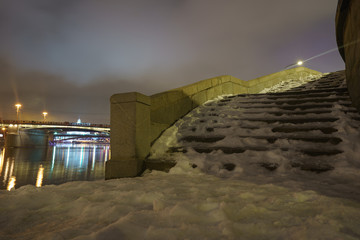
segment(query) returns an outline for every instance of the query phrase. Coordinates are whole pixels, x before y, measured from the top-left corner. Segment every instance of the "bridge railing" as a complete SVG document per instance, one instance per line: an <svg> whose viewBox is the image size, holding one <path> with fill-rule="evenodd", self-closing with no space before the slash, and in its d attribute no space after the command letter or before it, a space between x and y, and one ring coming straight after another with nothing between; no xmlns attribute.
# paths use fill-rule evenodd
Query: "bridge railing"
<svg viewBox="0 0 360 240"><path fill-rule="evenodd" d="M64 122L40 121L36 121L20 120L0 120L0 123L3 124L22 124L27 125L25 124L42 125L53 125L72 126L93 127L107 128L111 128L109 124L101 124L83 123Z"/></svg>

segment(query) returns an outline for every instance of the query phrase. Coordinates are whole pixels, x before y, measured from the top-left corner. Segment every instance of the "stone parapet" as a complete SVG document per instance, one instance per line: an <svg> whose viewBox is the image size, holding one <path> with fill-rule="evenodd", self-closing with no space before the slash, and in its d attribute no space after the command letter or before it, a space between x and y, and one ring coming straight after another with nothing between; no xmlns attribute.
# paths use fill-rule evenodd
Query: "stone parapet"
<svg viewBox="0 0 360 240"><path fill-rule="evenodd" d="M111 131L110 135L111 139L111 159L106 164L105 178L107 179L123 177L134 177L143 171L143 161L147 155L150 149L150 97L144 95L136 92L130 92L132 93L116 94L110 98L111 106L111 115L110 117Z"/></svg>
<svg viewBox="0 0 360 240"><path fill-rule="evenodd" d="M106 167L106 178L131 177L137 176L143 168L143 162L149 153L151 143L157 139L163 131L170 127L176 121L198 106L221 95L257 93L280 82L311 75L317 75L321 73L304 67L299 67L260 77L252 80L246 81L227 75L203 80L196 83L153 95L149 97L136 92L130 93L116 94L111 97L111 160L108 161Z"/></svg>

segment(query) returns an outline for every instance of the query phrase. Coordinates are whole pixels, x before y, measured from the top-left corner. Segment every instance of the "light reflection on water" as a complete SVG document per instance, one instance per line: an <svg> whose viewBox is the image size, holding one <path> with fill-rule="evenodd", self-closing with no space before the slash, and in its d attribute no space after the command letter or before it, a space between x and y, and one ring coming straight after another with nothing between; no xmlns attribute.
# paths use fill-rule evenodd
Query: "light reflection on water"
<svg viewBox="0 0 360 240"><path fill-rule="evenodd" d="M59 184L71 181L84 181L104 179L105 173L105 163L109 157L109 145L82 144L82 145L60 144L44 148L0 148L0 189L5 189L9 190L18 188L24 185L30 184L39 187L51 184Z"/></svg>

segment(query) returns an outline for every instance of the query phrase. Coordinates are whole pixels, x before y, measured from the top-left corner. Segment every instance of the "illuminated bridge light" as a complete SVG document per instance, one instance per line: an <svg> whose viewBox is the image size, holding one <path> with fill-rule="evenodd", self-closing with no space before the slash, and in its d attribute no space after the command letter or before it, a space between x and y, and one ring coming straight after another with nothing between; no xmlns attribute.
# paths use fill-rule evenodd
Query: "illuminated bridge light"
<svg viewBox="0 0 360 240"><path fill-rule="evenodd" d="M14 176L10 177L10 178L7 188L8 191L11 191L11 189L15 188L16 181L16 177Z"/></svg>
<svg viewBox="0 0 360 240"><path fill-rule="evenodd" d="M89 135L92 133L88 132L76 131L69 131L68 133L67 131L67 135Z"/></svg>
<svg viewBox="0 0 360 240"><path fill-rule="evenodd" d="M40 165L39 171L38 171L36 183L36 187L40 187L42 186L43 176L44 169L42 165Z"/></svg>

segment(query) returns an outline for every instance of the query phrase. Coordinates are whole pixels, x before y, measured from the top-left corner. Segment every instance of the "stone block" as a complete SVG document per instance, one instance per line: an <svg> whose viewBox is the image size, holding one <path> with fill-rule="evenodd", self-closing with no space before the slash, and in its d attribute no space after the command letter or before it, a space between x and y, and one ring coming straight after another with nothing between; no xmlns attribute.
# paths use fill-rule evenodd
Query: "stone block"
<svg viewBox="0 0 360 240"><path fill-rule="evenodd" d="M208 89L206 94L207 96L207 100L211 100L217 97L215 94L215 92L214 88L209 88L211 89Z"/></svg>
<svg viewBox="0 0 360 240"><path fill-rule="evenodd" d="M221 76L221 83L224 83L231 82L231 76L227 75L223 75L225 76Z"/></svg>
<svg viewBox="0 0 360 240"><path fill-rule="evenodd" d="M187 97L177 101L174 105L174 114L176 117L175 121L182 117L190 111L192 110L192 100L188 97Z"/></svg>
<svg viewBox="0 0 360 240"><path fill-rule="evenodd" d="M219 85L219 79L217 78L213 78L211 79L212 83L212 87L214 87L218 85Z"/></svg>
<svg viewBox="0 0 360 240"><path fill-rule="evenodd" d="M238 84L233 83L233 90L234 94L241 94L248 93L248 88Z"/></svg>
<svg viewBox="0 0 360 240"><path fill-rule="evenodd" d="M197 92L200 92L212 87L212 80L210 79L206 80L205 80L198 82L197 87Z"/></svg>
<svg viewBox="0 0 360 240"><path fill-rule="evenodd" d="M150 143L152 143L159 137L161 133L169 127L170 127L170 124L164 124L153 122L151 122L151 130L150 139Z"/></svg>
<svg viewBox="0 0 360 240"><path fill-rule="evenodd" d="M203 92L200 92L196 94L191 97L192 102L196 105L194 106L198 106L202 104L207 101L207 98L206 91L201 91Z"/></svg>
<svg viewBox="0 0 360 240"><path fill-rule="evenodd" d="M185 95L190 96L191 96L197 93L198 89L197 91L197 87L196 84L193 84L182 88L181 89Z"/></svg>
<svg viewBox="0 0 360 240"><path fill-rule="evenodd" d="M123 169L116 174L117 170L111 169L106 170L107 175L106 176L107 179L112 178L135 176L141 172L138 171L135 175L133 170L135 169L139 170L139 161L143 161L148 154L150 149L150 98L142 94L134 92L136 93L127 93L114 95L110 98L111 106L111 114L110 119L111 131L110 135L111 139L111 158L106 165L110 167L123 165ZM124 174L128 170L132 172ZM116 169L120 169L117 166Z"/></svg>
<svg viewBox="0 0 360 240"><path fill-rule="evenodd" d="M223 95L222 85L223 84L219 85L213 88L214 92L214 98L219 97L217 96Z"/></svg>
<svg viewBox="0 0 360 240"><path fill-rule="evenodd" d="M174 109L173 105L169 104L164 104L163 107L156 109L151 111L151 122L164 123L169 124L173 121L174 117L173 118L174 113Z"/></svg>
<svg viewBox="0 0 360 240"><path fill-rule="evenodd" d="M121 159L121 161L117 161L117 160L112 158L112 159L106 162L105 169L105 178L106 180L110 179L119 178L134 177L136 176L143 171L144 161L143 159L134 159L136 158L128 159Z"/></svg>
<svg viewBox="0 0 360 240"><path fill-rule="evenodd" d="M231 82L225 82L227 83L223 83L222 86L222 94L231 94L235 93L233 91L233 83Z"/></svg>
<svg viewBox="0 0 360 240"><path fill-rule="evenodd" d="M150 105L151 103L151 99L147 96L137 92L128 92L130 93L126 93L116 94L112 95L110 99L111 104L131 102L136 102L143 103L147 105Z"/></svg>

